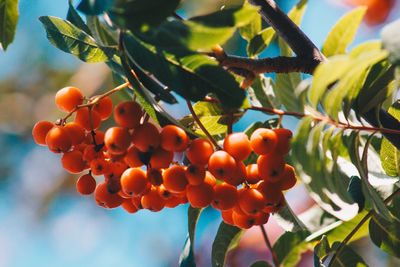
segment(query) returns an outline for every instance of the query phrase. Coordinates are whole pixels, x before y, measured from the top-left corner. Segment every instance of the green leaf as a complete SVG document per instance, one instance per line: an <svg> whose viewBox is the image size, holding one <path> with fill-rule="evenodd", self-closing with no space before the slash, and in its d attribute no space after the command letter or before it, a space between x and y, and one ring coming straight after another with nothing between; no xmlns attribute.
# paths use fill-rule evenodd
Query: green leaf
<svg viewBox="0 0 400 267"><path fill-rule="evenodd" d="M100 47L93 38L70 22L59 18L48 16L41 16L39 19L45 27L49 41L56 47L63 51L74 55L83 61L91 63L108 61L116 51L114 48L106 47Z"/></svg>
<svg viewBox="0 0 400 267"><path fill-rule="evenodd" d="M383 47L388 51L389 51L389 58L392 63L396 65L400 65L400 37L398 33L400 30L400 19L397 20L385 26L382 31L381 35L383 43Z"/></svg>
<svg viewBox="0 0 400 267"><path fill-rule="evenodd" d="M396 220L388 221L378 215L374 215L370 221L369 226L370 236L373 243L381 249L386 252L390 255L400 258L400 198L396 197L393 202L393 204L390 209L396 218Z"/></svg>
<svg viewBox="0 0 400 267"><path fill-rule="evenodd" d="M270 265L271 264L265 261L258 261L253 263L249 266L252 267L273 267Z"/></svg>
<svg viewBox="0 0 400 267"><path fill-rule="evenodd" d="M82 1L78 4L77 9L81 12L87 15L99 15L103 13L108 10L111 6L112 4L112 0L80 0Z"/></svg>
<svg viewBox="0 0 400 267"><path fill-rule="evenodd" d="M242 37L247 41L249 41L259 33L262 29L262 19L258 12L254 15L254 16L252 20L250 22L239 28L239 32ZM247 1L246 3L245 1L244 6L248 6L250 5Z"/></svg>
<svg viewBox="0 0 400 267"><path fill-rule="evenodd" d="M356 59L352 59L351 66L347 70L345 74L325 96L323 103L326 113L330 115L333 119L337 120L339 112L343 111L343 103L345 99L348 103L352 103L365 83L368 73L371 67L375 64L383 60L387 57L387 53L384 51L374 51L369 53L365 53ZM343 66L337 66L341 68ZM346 117L349 114L345 114Z"/></svg>
<svg viewBox="0 0 400 267"><path fill-rule="evenodd" d="M246 49L249 56L252 57L259 55L266 48L271 44L274 39L276 35L276 34L275 30L271 27L267 27L269 28L264 29L250 39Z"/></svg>
<svg viewBox="0 0 400 267"><path fill-rule="evenodd" d="M329 242L325 235L324 234L319 242L315 245L314 250L314 265L315 267L319 267L322 266L324 260L329 253L331 249L329 243Z"/></svg>
<svg viewBox="0 0 400 267"><path fill-rule="evenodd" d="M326 236L328 243L332 244L335 242L342 241L360 222L360 221L369 213L365 210L358 214L352 219L346 222L342 221L338 221L331 224L315 232L307 237L306 241L309 242L320 238L324 235ZM360 239L368 235L368 228L367 224L364 224L351 239L349 243Z"/></svg>
<svg viewBox="0 0 400 267"><path fill-rule="evenodd" d="M304 224L292 210L288 204L286 203L279 211L273 214L274 219L284 230L292 232L308 232L307 228Z"/></svg>
<svg viewBox="0 0 400 267"><path fill-rule="evenodd" d="M341 147L344 146L342 139L343 131L332 132L332 128L326 128L326 123L319 123L315 125L311 117L306 117L301 120L297 132L292 142L292 160L297 172L307 188L310 192L310 196L326 211L342 220L350 220L358 213L358 206L351 198L346 190L349 180L348 176L341 171L337 163L338 156L344 156ZM324 135L328 135L326 139Z"/></svg>
<svg viewBox="0 0 400 267"><path fill-rule="evenodd" d="M19 16L18 5L18 0L0 0L0 44L5 51L9 45L14 39L16 28L18 21Z"/></svg>
<svg viewBox="0 0 400 267"><path fill-rule="evenodd" d="M360 256L350 247L346 245L345 245L342 250L340 254L336 257L334 262L331 264L330 262L330 266L335 267L366 267L368 266ZM339 244L339 242L337 242L332 245L333 250L337 248Z"/></svg>
<svg viewBox="0 0 400 267"><path fill-rule="evenodd" d="M222 114L224 113L219 104L201 101L200 101L193 105L193 108L197 116L210 134L215 135L225 134L227 131L227 116ZM197 134L206 137L205 133L199 127L191 115L185 117L180 120L182 124L191 129Z"/></svg>
<svg viewBox="0 0 400 267"><path fill-rule="evenodd" d="M282 266L289 267L296 267L301 259L301 255L308 250L312 249L312 244L305 242L305 238L309 235L309 231L299 231L294 233L290 232L286 232L282 235L278 239L273 246L273 251L275 252L279 262Z"/></svg>
<svg viewBox="0 0 400 267"><path fill-rule="evenodd" d="M349 148L351 154L350 154L353 163L356 167L359 173L364 186L365 186L366 190L367 197L372 201L374 210L386 219L391 221L392 216L376 189L371 185L368 179L368 169L367 162L368 148L371 140L371 136L367 141L364 147L362 158L359 153L360 143L359 133L352 132L351 135L351 144Z"/></svg>
<svg viewBox="0 0 400 267"><path fill-rule="evenodd" d="M143 108L146 112L156 123L162 127L169 124L173 124L183 128L186 128L168 113L164 110L154 98L145 89L143 85L136 78L132 73L130 65L127 57L123 57L121 61L123 69L125 76L128 80L132 86L133 90L138 101ZM194 134L188 129L185 129L193 138Z"/></svg>
<svg viewBox="0 0 400 267"><path fill-rule="evenodd" d="M67 20L77 27L85 32L89 35L91 35L91 31L87 25L85 23L81 17L78 13L73 5L72 0L69 0L69 6L67 16Z"/></svg>
<svg viewBox="0 0 400 267"><path fill-rule="evenodd" d="M361 179L357 176L354 176L350 177L350 182L348 187L347 190L352 198L359 206L359 211L360 211L364 208L365 204L365 197L362 190L362 183Z"/></svg>
<svg viewBox="0 0 400 267"><path fill-rule="evenodd" d="M300 73L277 73L276 76L275 86L274 87L274 91L279 100L287 110L298 112L304 112L304 105L299 97L296 93L296 89L298 85L299 85L301 81L301 77Z"/></svg>
<svg viewBox="0 0 400 267"><path fill-rule="evenodd" d="M154 26L158 25L162 22L168 17L172 15L178 6L180 0L158 1L160 0L138 0L134 1L128 0L115 0L113 4L107 12L114 23L120 27L124 29L137 30L148 30L150 26Z"/></svg>
<svg viewBox="0 0 400 267"><path fill-rule="evenodd" d="M277 108L281 105L280 104L277 98L274 93L273 86L274 88L273 80L270 78L266 77L263 75L258 75L254 81L251 87L248 89L250 98L252 101L254 106L255 105L261 105L262 107L273 108Z"/></svg>
<svg viewBox="0 0 400 267"><path fill-rule="evenodd" d="M118 44L118 35L115 31L113 32L107 25L100 21L98 17L96 16L87 16L87 24L91 31L93 36L99 44L107 46L117 46Z"/></svg>
<svg viewBox="0 0 400 267"><path fill-rule="evenodd" d="M188 237L185 242L184 248L180 256L179 262L179 266L182 267L194 267L196 266L194 254L194 245L195 233L196 225L202 211L202 209L197 209L190 206L189 205L188 212Z"/></svg>
<svg viewBox="0 0 400 267"><path fill-rule="evenodd" d="M162 83L185 98L188 98L193 101L199 101L203 99L207 93L214 93L219 99L224 106L231 108L237 108L241 106L245 98L245 92L240 87L238 83L233 76L221 67L217 61L207 56L186 51L179 49L173 53L143 42L131 35L127 35L124 39L124 47L131 60L141 67L144 71L152 74Z"/></svg>
<svg viewBox="0 0 400 267"><path fill-rule="evenodd" d="M229 225L222 222L219 227L217 234L213 242L212 249L212 267L223 267L225 262L225 258L228 251L231 246L234 242L238 236L240 236L243 230L234 226Z"/></svg>
<svg viewBox="0 0 400 267"><path fill-rule="evenodd" d="M367 7L360 7L353 10L345 15L338 21L329 34L326 40L323 45L322 52L326 57L330 57L336 55L345 54L347 48L353 41L355 37L357 30L359 27L366 12Z"/></svg>
<svg viewBox="0 0 400 267"><path fill-rule="evenodd" d="M216 45L223 44L232 37L235 32L236 28L250 23L257 14L257 9L250 5L245 5L242 7L236 7L222 10L209 14L192 18L188 20L175 20L162 23L159 27L151 29L148 33L142 35L142 39L156 46L167 47L183 47L184 49L195 50L209 50Z"/></svg>
<svg viewBox="0 0 400 267"><path fill-rule="evenodd" d="M397 177L400 175L400 151L384 137L383 138L380 151L380 156L382 167L386 173L386 174L390 176ZM390 107L388 111L391 115L400 120L400 102L399 100Z"/></svg>

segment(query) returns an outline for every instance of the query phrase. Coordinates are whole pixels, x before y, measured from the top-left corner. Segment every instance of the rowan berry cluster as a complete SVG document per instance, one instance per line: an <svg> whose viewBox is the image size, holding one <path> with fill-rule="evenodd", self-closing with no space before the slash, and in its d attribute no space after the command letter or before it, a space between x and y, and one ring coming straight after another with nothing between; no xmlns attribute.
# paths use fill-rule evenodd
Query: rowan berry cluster
<svg viewBox="0 0 400 267"><path fill-rule="evenodd" d="M148 121L148 117L135 101L120 102L114 109L111 99L106 95L91 98L84 104L85 99L80 90L74 87L67 87L58 91L55 97L56 106L69 114L55 123L40 120L34 127L32 132L35 142L40 145L46 145L53 153L62 153L61 160L62 166L70 173L88 172L80 177L76 184L77 191L84 195L94 194L97 204L106 208L115 208L121 205L128 213L134 213L141 209L147 209L155 212L167 207L172 208L188 202L194 207L203 208L210 205L221 212L224 222L243 228L264 224L268 221L269 214L278 210L284 203L283 191L295 186L296 178L293 167L285 163L284 156L289 152L292 133L284 128L272 129L260 128L253 132L250 138L244 133L234 133L227 135L223 142L223 148L214 147L209 140L202 138L191 140L185 131L179 127L170 125L160 128ZM109 128L104 132L98 129L103 121L108 119L112 114L117 126ZM257 163L247 165L243 162L252 154L257 155ZM187 166L174 160L183 154L187 157ZM95 177L104 177L104 181L97 183ZM74 120L68 123L66 119L75 114Z"/></svg>

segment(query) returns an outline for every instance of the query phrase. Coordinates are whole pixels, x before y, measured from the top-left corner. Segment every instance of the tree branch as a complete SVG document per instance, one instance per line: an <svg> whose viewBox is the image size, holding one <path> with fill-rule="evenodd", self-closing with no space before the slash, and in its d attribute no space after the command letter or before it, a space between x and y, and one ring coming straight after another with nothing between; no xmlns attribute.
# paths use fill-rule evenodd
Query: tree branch
<svg viewBox="0 0 400 267"><path fill-rule="evenodd" d="M249 0L250 4L260 7L259 13L268 24L271 25L281 38L284 39L291 48L296 54L297 56L307 58L312 58L320 62L325 60L325 58L318 48L314 44L301 30L285 13L280 10L278 6L274 0Z"/></svg>
<svg viewBox="0 0 400 267"><path fill-rule="evenodd" d="M283 38L295 53L300 57L310 58L321 62L326 60L322 53L320 51L315 45L289 17L283 12L278 7L274 0L247 0L253 5L260 7L260 11L259 12L265 21L271 25L281 38ZM379 113L379 120L373 110L362 115L362 117L374 127L381 127L391 129L400 129L400 122L395 118L384 110L380 108ZM386 133L382 134L398 149L400 149L400 136Z"/></svg>

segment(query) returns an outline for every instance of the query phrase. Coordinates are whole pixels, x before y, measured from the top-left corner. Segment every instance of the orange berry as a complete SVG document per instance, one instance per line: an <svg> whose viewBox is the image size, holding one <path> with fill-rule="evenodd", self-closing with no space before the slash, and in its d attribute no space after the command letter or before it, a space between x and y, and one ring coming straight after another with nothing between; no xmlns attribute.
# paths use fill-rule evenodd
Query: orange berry
<svg viewBox="0 0 400 267"><path fill-rule="evenodd" d="M143 193L146 189L148 183L145 172L139 168L130 168L126 170L125 170L121 177L121 183L122 189L126 194L131 195L138 195Z"/></svg>
<svg viewBox="0 0 400 267"><path fill-rule="evenodd" d="M48 147L52 152L57 153L66 152L71 149L72 143L72 142L67 130L63 129L65 128L60 126L56 126L49 130L48 132L45 140Z"/></svg>
<svg viewBox="0 0 400 267"><path fill-rule="evenodd" d="M110 209L115 208L119 206L123 203L124 199L122 197L117 194L111 194L109 191L108 193L107 184L104 182L97 185L94 194L96 202L99 206Z"/></svg>
<svg viewBox="0 0 400 267"><path fill-rule="evenodd" d="M158 192L161 197L166 200L174 197L172 193L166 189L164 185L160 185L157 189Z"/></svg>
<svg viewBox="0 0 400 267"><path fill-rule="evenodd" d="M64 169L71 173L78 173L82 172L85 168L86 167L86 163L83 159L83 155L81 151L77 150L72 150L72 151L64 153L61 159L61 162Z"/></svg>
<svg viewBox="0 0 400 267"><path fill-rule="evenodd" d="M216 181L217 182L215 177L208 171L206 171L205 180L204 178L204 183L210 184L210 185L214 187L216 185Z"/></svg>
<svg viewBox="0 0 400 267"><path fill-rule="evenodd" d="M259 182L261 178L260 178L258 170L258 168L257 164L248 164L250 165L246 166L246 181L250 184L255 184Z"/></svg>
<svg viewBox="0 0 400 267"><path fill-rule="evenodd" d="M221 150L213 153L209 159L208 164L208 170L218 179L223 180L232 179L232 178L237 167L236 166L236 162L234 158L226 152Z"/></svg>
<svg viewBox="0 0 400 267"><path fill-rule="evenodd" d="M245 133L232 133L225 137L223 145L224 150L237 160L241 161L245 159L251 154L252 150L249 139Z"/></svg>
<svg viewBox="0 0 400 267"><path fill-rule="evenodd" d="M52 122L46 121L38 121L34 126L32 130L32 135L35 142L39 145L47 146L46 145L46 136L50 130L54 127L54 124Z"/></svg>
<svg viewBox="0 0 400 267"><path fill-rule="evenodd" d="M221 215L224 222L229 225L234 225L234 222L232 217L233 213L233 210L231 209L227 210L225 210L221 211Z"/></svg>
<svg viewBox="0 0 400 267"><path fill-rule="evenodd" d="M73 87L66 87L61 89L56 93L55 98L55 102L57 106L60 110L68 112L72 111L75 107L82 104L83 102L84 97L82 93L79 88Z"/></svg>
<svg viewBox="0 0 400 267"><path fill-rule="evenodd" d="M212 186L206 183L203 183L199 185L188 185L188 186L186 190L186 195L191 206L197 208L203 208L209 206L213 200L214 196L214 191Z"/></svg>
<svg viewBox="0 0 400 267"><path fill-rule="evenodd" d="M199 165L195 165L191 164L186 168L185 173L187 179L189 184L194 185L198 185L204 182L206 174L206 171L204 167Z"/></svg>
<svg viewBox="0 0 400 267"><path fill-rule="evenodd" d="M264 207L265 203L265 200L262 193L257 190L252 188L248 188L248 189L243 190L239 195L238 201L241 209L243 212L249 215L254 215L261 211Z"/></svg>
<svg viewBox="0 0 400 267"><path fill-rule="evenodd" d="M290 142L293 135L291 131L289 129L281 128L280 128L272 130L276 133L277 137L277 144L275 150L278 153L282 155L285 155L289 153L290 149Z"/></svg>
<svg viewBox="0 0 400 267"><path fill-rule="evenodd" d="M97 130L94 131L94 139L97 145L103 144L104 142L105 133L102 131L97 129ZM84 142L87 144L94 144L92 133L91 131L86 134Z"/></svg>
<svg viewBox="0 0 400 267"><path fill-rule="evenodd" d="M269 213L261 212L260 212L255 215L254 214L255 221L255 225L263 225L267 223L269 219Z"/></svg>
<svg viewBox="0 0 400 267"><path fill-rule="evenodd" d="M128 150L127 153L124 158L125 163L131 167L140 167L144 165L141 159L141 153L135 146L131 146Z"/></svg>
<svg viewBox="0 0 400 267"><path fill-rule="evenodd" d="M148 168L146 174L148 180L151 184L155 186L159 186L162 185L163 181L163 177L161 171L157 169L152 168Z"/></svg>
<svg viewBox="0 0 400 267"><path fill-rule="evenodd" d="M249 229L253 226L255 225L256 220L254 217L254 216L247 215L243 215L239 213L233 212L232 217L234 224L238 227L244 229Z"/></svg>
<svg viewBox="0 0 400 267"><path fill-rule="evenodd" d="M141 202L141 203L143 207L144 208L154 212L157 212L163 209L165 205L165 200L158 194L157 189L153 188L152 188L149 193L148 193L142 197Z"/></svg>
<svg viewBox="0 0 400 267"><path fill-rule="evenodd" d="M215 185L214 188L214 198L212 202L212 206L216 209L224 211L225 210L231 209L236 205L238 197L238 193L236 187L226 183L220 183L222 184Z"/></svg>
<svg viewBox="0 0 400 267"><path fill-rule="evenodd" d="M94 130L98 128L100 126L101 120L100 116L97 112L93 110L89 112L89 108L80 108L76 113L76 115L74 121L78 124L80 125L88 131Z"/></svg>
<svg viewBox="0 0 400 267"><path fill-rule="evenodd" d="M90 168L93 174L96 175L103 175L108 173L109 171L110 173L110 165L108 161L107 161L103 158L94 158L90 163Z"/></svg>
<svg viewBox="0 0 400 267"><path fill-rule="evenodd" d="M143 209L143 207L141 203L142 196L133 196L132 198L131 196L131 201L134 206L139 210Z"/></svg>
<svg viewBox="0 0 400 267"><path fill-rule="evenodd" d="M193 140L186 151L186 156L191 163L194 164L201 165L205 165L208 163L210 156L214 153L214 149L213 146L209 140L202 138L198 138L194 140Z"/></svg>
<svg viewBox="0 0 400 267"><path fill-rule="evenodd" d="M124 154L130 145L130 136L129 132L127 128L119 127L112 127L107 130L105 134L104 141L106 147L111 154Z"/></svg>
<svg viewBox="0 0 400 267"><path fill-rule="evenodd" d="M120 190L118 193L122 198L132 200L133 197L132 196L125 193L124 191Z"/></svg>
<svg viewBox="0 0 400 267"><path fill-rule="evenodd" d="M95 190L96 186L96 181L91 174L87 174L80 176L76 183L76 188L77 192L83 195L88 195L92 194Z"/></svg>
<svg viewBox="0 0 400 267"><path fill-rule="evenodd" d="M96 151L96 149L94 145L88 145L84 148L83 153L83 158L86 162L90 162L95 159L98 158L102 158L103 156L103 155L102 151Z"/></svg>
<svg viewBox="0 0 400 267"><path fill-rule="evenodd" d="M297 181L296 175L293 166L286 164L284 170L284 171L281 176L278 183L280 184L280 186L281 190L287 190L295 186L295 185Z"/></svg>
<svg viewBox="0 0 400 267"><path fill-rule="evenodd" d="M105 120L109 118L113 112L113 104L111 98L107 96L103 98L93 106L93 110L97 112L100 116L101 120Z"/></svg>
<svg viewBox="0 0 400 267"><path fill-rule="evenodd" d="M65 123L64 129L67 130L68 133L70 137L73 146L80 144L84 141L85 137L85 129L80 125L74 122L70 122L66 124Z"/></svg>
<svg viewBox="0 0 400 267"><path fill-rule="evenodd" d="M269 213L269 208L279 205L279 204L284 198L280 188L279 184L268 183L268 182L263 181L257 186L257 190L263 195L265 201L264 204L265 206L264 211L268 211Z"/></svg>
<svg viewBox="0 0 400 267"><path fill-rule="evenodd" d="M142 152L146 152L153 151L159 146L160 142L160 136L159 132L157 128L154 124L150 123L144 123L136 128L133 133L132 136L132 143Z"/></svg>
<svg viewBox="0 0 400 267"><path fill-rule="evenodd" d="M124 200L121 206L122 206L123 209L129 213L131 213L132 214L137 212L138 210L138 208L133 204L131 199L124 199Z"/></svg>
<svg viewBox="0 0 400 267"><path fill-rule="evenodd" d="M187 178L186 180L185 172L184 168L180 166L174 165L165 170L163 174L164 181L164 185L167 190L173 193L179 193L185 191L186 186L188 183Z"/></svg>
<svg viewBox="0 0 400 267"><path fill-rule="evenodd" d="M157 148L152 154L150 160L150 165L152 168L159 169L168 168L172 161L173 160L174 154L173 152L167 151L161 148Z"/></svg>
<svg viewBox="0 0 400 267"><path fill-rule="evenodd" d="M120 103L115 107L114 112L114 119L118 125L131 129L136 127L140 124L140 120L142 116L142 111L140 105L135 102L131 101L127 101L125 102Z"/></svg>
<svg viewBox="0 0 400 267"><path fill-rule="evenodd" d="M176 152L180 152L184 151L187 147L189 142L189 138L184 130L174 125L168 125L162 128L160 135L161 139L161 147L166 150L169 151Z"/></svg>
<svg viewBox="0 0 400 267"><path fill-rule="evenodd" d="M277 134L272 130L264 128L260 128L253 132L251 136L250 143L251 141L251 146L255 153L262 155L268 154L275 150L275 148L277 144Z"/></svg>
<svg viewBox="0 0 400 267"><path fill-rule="evenodd" d="M235 186L237 186L244 182L246 177L246 167L242 161L236 161L236 166L234 170L231 175L227 176L224 180L225 182Z"/></svg>
<svg viewBox="0 0 400 267"><path fill-rule="evenodd" d="M264 180L267 181L272 182L276 182L278 181L281 174L283 173L285 165L285 162L282 156L274 154L270 154L268 155L263 155L258 157L257 162L258 169L260 177Z"/></svg>
<svg viewBox="0 0 400 267"><path fill-rule="evenodd" d="M165 207L171 208L175 208L176 207L180 204L181 204L182 200L180 198L173 196L171 196L171 197L165 200Z"/></svg>

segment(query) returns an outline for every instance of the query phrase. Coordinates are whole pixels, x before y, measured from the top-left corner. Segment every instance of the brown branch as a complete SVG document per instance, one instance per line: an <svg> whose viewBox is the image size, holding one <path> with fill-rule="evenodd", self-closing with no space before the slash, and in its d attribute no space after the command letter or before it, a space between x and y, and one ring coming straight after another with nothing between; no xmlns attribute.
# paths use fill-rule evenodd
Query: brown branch
<svg viewBox="0 0 400 267"><path fill-rule="evenodd" d="M281 38L284 39L291 48L296 54L298 56L303 58L314 59L320 62L324 61L325 58L318 48L315 45L301 30L277 5L274 0L249 0L250 4L260 7L259 13L268 24L271 25Z"/></svg>
<svg viewBox="0 0 400 267"><path fill-rule="evenodd" d="M229 69L242 69L256 74L269 73L283 73L300 72L309 74L313 73L315 69L321 61L314 59L305 58L297 57L284 57L282 56L271 58L254 59L235 56L228 56L228 54L225 58L217 57L216 58L222 66L226 67Z"/></svg>
<svg viewBox="0 0 400 267"><path fill-rule="evenodd" d="M321 62L325 61L325 57L315 45L289 17L283 12L278 7L274 0L247 0L254 5L260 7L259 12L265 21L271 25L281 38L283 38L295 53L300 57L317 60ZM400 122L386 111L382 109L378 109L379 119L378 119L373 110L362 115L362 117L372 125L372 126L377 128L381 126L384 128L393 130L400 129ZM397 149L400 149L400 136L388 133L382 133Z"/></svg>
<svg viewBox="0 0 400 267"><path fill-rule="evenodd" d="M274 251L269 239L266 231L264 225L260 225L260 228L265 242L267 246L271 253L274 265L275 266L277 267L280 266L279 263L279 261L275 252Z"/></svg>

